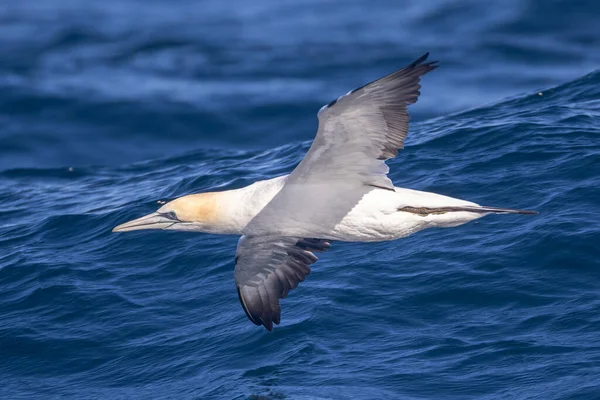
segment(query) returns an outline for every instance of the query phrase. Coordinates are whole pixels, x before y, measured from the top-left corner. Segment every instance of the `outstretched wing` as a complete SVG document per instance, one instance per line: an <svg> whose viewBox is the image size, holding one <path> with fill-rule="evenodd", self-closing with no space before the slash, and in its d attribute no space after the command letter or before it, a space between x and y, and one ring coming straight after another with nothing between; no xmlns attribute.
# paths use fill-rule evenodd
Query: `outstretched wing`
<svg viewBox="0 0 600 400"><path fill-rule="evenodd" d="M319 181L356 180L364 184L386 188L393 190L393 185L387 176L388 168L385 164L385 160L396 157L399 149L403 148L408 133L410 117L406 106L416 102L420 94L420 79L423 75L436 68L436 61L424 63L430 53L426 54L406 67L360 88L351 91L323 107L318 113L319 123L318 132L310 149L302 161L289 177L288 183L299 183Z"/></svg>
<svg viewBox="0 0 600 400"><path fill-rule="evenodd" d="M316 262L317 258L313 253L327 250L331 246L329 241L318 239L306 239L286 237L243 236L239 239L236 256L235 278L240 301L249 319L256 325L262 325L271 332L273 328L273 323L279 324L281 311L279 302L279 298L285 298L290 290L295 289L306 277L310 272L310 265Z"/></svg>
<svg viewBox="0 0 600 400"><path fill-rule="evenodd" d="M350 92L325 106L319 112L319 128L311 147L302 161L288 177L282 189L257 215L244 229L244 234L253 235L279 234L283 236L331 238L330 234L334 228L363 197L375 187L394 190L393 182L386 176L389 170L384 161L396 156L399 149L403 148L409 127L409 117L407 106L416 102L420 93L420 77L437 67L434 62L425 63L428 53L405 68Z"/></svg>

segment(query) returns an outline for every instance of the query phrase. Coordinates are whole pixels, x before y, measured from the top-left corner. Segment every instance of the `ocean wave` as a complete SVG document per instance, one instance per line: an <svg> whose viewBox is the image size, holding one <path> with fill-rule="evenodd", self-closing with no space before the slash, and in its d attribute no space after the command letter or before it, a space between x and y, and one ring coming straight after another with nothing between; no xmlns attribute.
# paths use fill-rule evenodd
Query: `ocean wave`
<svg viewBox="0 0 600 400"><path fill-rule="evenodd" d="M0 49L9 56L0 65L0 398L279 398L302 399L383 398L593 398L596 394L600 301L598 258L600 178L600 76L592 21L595 10L536 1L489 4L433 2L392 12L390 7L375 7L371 16L361 4L302 1L289 6L262 1L254 5L182 1L176 7L161 1L143 7L128 0L104 2L102 6L53 0L53 7L31 2L11 3L0 24ZM269 334L248 322L238 301L232 273L237 237L162 231L112 234L115 225L156 210L163 202L188 193L237 188L291 172L308 149L317 128L316 110L339 94L396 69L428 50L443 66L425 78L405 149L389 163L395 185L467 199L486 205L537 209L538 217L491 216L451 230L427 230L398 241L378 243L337 243L316 262L310 277L283 302L282 325Z"/></svg>

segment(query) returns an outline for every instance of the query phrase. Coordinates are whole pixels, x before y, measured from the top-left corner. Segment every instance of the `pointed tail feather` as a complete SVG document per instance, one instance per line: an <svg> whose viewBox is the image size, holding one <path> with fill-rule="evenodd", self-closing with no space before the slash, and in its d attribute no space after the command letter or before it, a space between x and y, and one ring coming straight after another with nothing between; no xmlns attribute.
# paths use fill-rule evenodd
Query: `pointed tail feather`
<svg viewBox="0 0 600 400"><path fill-rule="evenodd" d="M489 213L502 214L521 214L534 215L539 213L537 211L529 210L523 210L503 208L482 206L459 206L437 207L430 208L428 207L417 207L408 206L397 209L399 211L403 211L421 215L436 214L443 214L449 212L468 212L485 214Z"/></svg>
<svg viewBox="0 0 600 400"><path fill-rule="evenodd" d="M478 207L457 207L461 209L455 211L463 211L483 213L507 214L520 214L533 215L540 214L536 211L532 210L524 210L504 208L493 207L483 206Z"/></svg>

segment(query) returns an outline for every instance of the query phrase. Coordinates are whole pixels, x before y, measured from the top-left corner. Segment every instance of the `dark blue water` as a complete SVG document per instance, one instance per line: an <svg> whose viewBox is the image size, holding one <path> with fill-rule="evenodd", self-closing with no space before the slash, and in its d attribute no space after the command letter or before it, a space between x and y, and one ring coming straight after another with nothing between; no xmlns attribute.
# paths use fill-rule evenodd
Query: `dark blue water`
<svg viewBox="0 0 600 400"><path fill-rule="evenodd" d="M167 399L600 399L600 4L590 1L439 1L402 3L394 1L155 1L111 0L100 2L51 0L2 2L0 13L0 388L1 399ZM396 185L467 199L486 205L538 209L540 216L491 216L454 229L425 231L399 241L371 244L335 243L314 267L311 276L283 302L282 324L271 333L248 322L238 301L232 272L237 237L159 231L112 235L113 226L157 209L158 201L205 190L234 188L289 172L303 156L316 130L316 110L338 95L406 65L428 50L442 66L424 79L421 99L411 110L414 118L406 148L389 166Z"/></svg>

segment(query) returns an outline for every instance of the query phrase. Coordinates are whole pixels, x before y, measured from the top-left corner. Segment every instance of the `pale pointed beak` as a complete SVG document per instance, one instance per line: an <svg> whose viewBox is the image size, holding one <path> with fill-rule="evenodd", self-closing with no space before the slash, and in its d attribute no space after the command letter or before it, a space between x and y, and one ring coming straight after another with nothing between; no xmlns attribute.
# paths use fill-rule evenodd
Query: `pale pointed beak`
<svg viewBox="0 0 600 400"><path fill-rule="evenodd" d="M124 232L137 230L152 229L163 229L167 228L171 226L177 222L167 218L156 212L145 216L119 225L112 230L114 232Z"/></svg>

